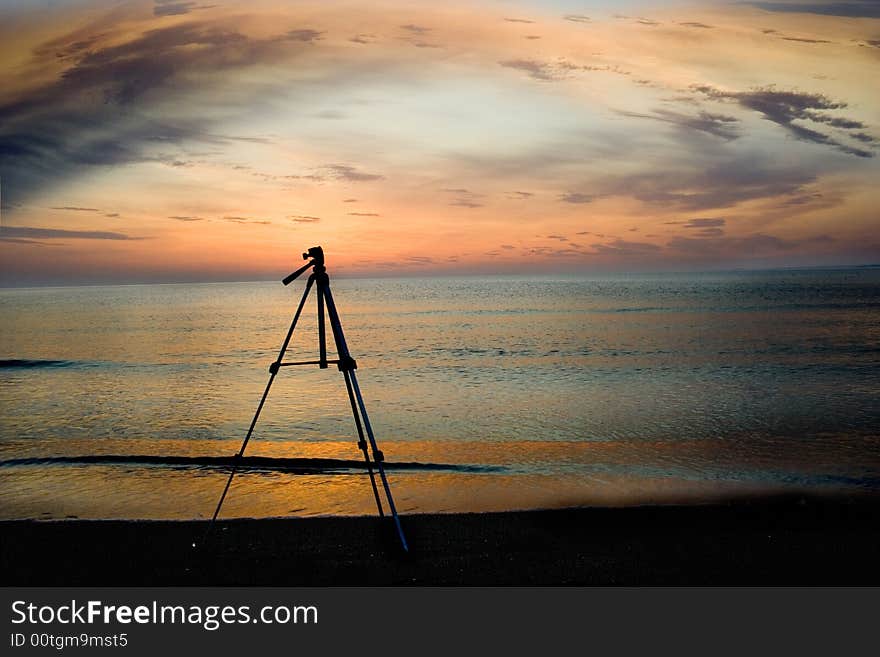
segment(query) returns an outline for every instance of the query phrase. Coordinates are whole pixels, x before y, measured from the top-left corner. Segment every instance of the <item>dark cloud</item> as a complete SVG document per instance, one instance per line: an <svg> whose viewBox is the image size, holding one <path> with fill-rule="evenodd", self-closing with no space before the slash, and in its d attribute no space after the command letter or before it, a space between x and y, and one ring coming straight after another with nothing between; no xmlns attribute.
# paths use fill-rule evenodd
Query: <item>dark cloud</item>
<svg viewBox="0 0 880 657"><path fill-rule="evenodd" d="M820 44L833 43L828 40L807 38L793 37L784 36L779 38L783 39L781 40L814 44Z"/></svg>
<svg viewBox="0 0 880 657"><path fill-rule="evenodd" d="M499 248L506 250L511 250L515 249L515 246L511 245L504 244L499 246L501 247Z"/></svg>
<svg viewBox="0 0 880 657"><path fill-rule="evenodd" d="M700 228L721 227L726 224L726 220L722 218L694 218L683 222L683 227L691 229L694 228Z"/></svg>
<svg viewBox="0 0 880 657"><path fill-rule="evenodd" d="M187 162L168 152L190 142L222 144L230 140L259 138L216 135L211 130L210 112L199 112L192 103L177 112L165 110L160 114L148 111L158 103L193 89L207 87L202 71L221 72L288 57L295 43L275 38L251 39L230 28L197 22L187 22L144 31L121 43L102 30L83 27L36 47L30 66L37 68L64 64L63 70L49 81L19 94L6 94L0 102L0 174L4 181L4 192L18 201L69 177L88 172L89 167L156 161L173 166ZM166 149L164 155L155 154L158 148Z"/></svg>
<svg viewBox="0 0 880 657"><path fill-rule="evenodd" d="M439 44L432 43L421 41L417 41L413 42L414 47L423 48L442 48L443 46Z"/></svg>
<svg viewBox="0 0 880 657"><path fill-rule="evenodd" d="M687 27L695 28L708 29L713 29L714 26L706 24L699 22L688 21L684 22L680 22L679 25Z"/></svg>
<svg viewBox="0 0 880 657"><path fill-rule="evenodd" d="M809 13L822 15L858 18L880 18L880 4L873 0L862 0L862 1L815 3L777 2L754 2L748 3L758 8L771 12L796 13Z"/></svg>
<svg viewBox="0 0 880 657"><path fill-rule="evenodd" d="M373 43L375 39L375 35L371 34L358 34L348 40L352 43L367 44Z"/></svg>
<svg viewBox="0 0 880 657"><path fill-rule="evenodd" d="M359 171L354 167L347 165L328 165L323 168L329 172L331 177L339 180L343 180L351 182L362 182L383 180L384 176L377 174L366 173Z"/></svg>
<svg viewBox="0 0 880 657"><path fill-rule="evenodd" d="M531 24L535 23L535 21L526 19L514 18L504 18L504 21L514 23L518 23Z"/></svg>
<svg viewBox="0 0 880 657"><path fill-rule="evenodd" d="M315 223L320 221L321 219L315 216L301 215L293 215L288 218L297 223Z"/></svg>
<svg viewBox="0 0 880 657"><path fill-rule="evenodd" d="M311 43L322 39L324 32L311 29L295 29L287 32L284 38L288 40Z"/></svg>
<svg viewBox="0 0 880 657"><path fill-rule="evenodd" d="M175 215L167 217L168 218L184 222L190 222L203 221L204 218L196 216L190 216Z"/></svg>
<svg viewBox="0 0 880 657"><path fill-rule="evenodd" d="M588 194L577 192L569 192L560 196L559 200L567 203L578 204L583 204L590 203L595 199L595 195Z"/></svg>
<svg viewBox="0 0 880 657"><path fill-rule="evenodd" d="M445 188L440 190L445 193L457 195L457 198L450 203L450 205L455 206L469 208L476 208L484 206L478 200L482 195L470 191L470 190L462 188Z"/></svg>
<svg viewBox="0 0 880 657"><path fill-rule="evenodd" d="M224 216L221 220L234 223L245 224L256 224L267 225L272 223L267 220L258 220L246 217L236 216Z"/></svg>
<svg viewBox="0 0 880 657"><path fill-rule="evenodd" d="M414 33L419 34L423 34L431 31L431 28L421 26L414 24L406 24L399 27L402 29Z"/></svg>
<svg viewBox="0 0 880 657"><path fill-rule="evenodd" d="M498 62L501 66L518 70L525 71L532 78L545 81L554 79L558 76L554 74L552 65L534 60L517 59L515 60L507 60Z"/></svg>
<svg viewBox="0 0 880 657"><path fill-rule="evenodd" d="M84 212L88 212L97 213L102 211L97 208L82 207L72 206L53 206L49 209L58 210L73 211Z"/></svg>
<svg viewBox="0 0 880 657"><path fill-rule="evenodd" d="M831 146L845 153L867 158L873 157L873 153L863 149L843 142L827 134L800 124L794 121L807 121L818 124L824 124L842 130L864 129L865 125L858 121L829 115L828 112L846 109L847 103L833 100L824 95L803 92L778 90L774 87L760 88L744 92L727 92L703 85L698 85L691 88L711 99L737 103L742 107L759 113L766 119L784 128L791 134L801 140Z"/></svg>
<svg viewBox="0 0 880 657"><path fill-rule="evenodd" d="M552 239L565 242L568 241L568 237L561 235L557 235L553 234L555 235L546 235L547 239Z"/></svg>
<svg viewBox="0 0 880 657"><path fill-rule="evenodd" d="M730 207L745 201L771 198L776 199L804 193L806 186L815 182L816 176L809 172L793 169L782 170L765 167L748 158L732 160L698 169L682 171L678 170L654 171L609 179L601 185L603 194L628 196L649 204L678 208L689 211L707 210Z"/></svg>
<svg viewBox="0 0 880 657"><path fill-rule="evenodd" d="M524 200L533 197L535 193L520 191L513 191L508 194L508 198L520 200Z"/></svg>
<svg viewBox="0 0 880 657"><path fill-rule="evenodd" d="M450 205L469 208L476 208L481 207L484 205L472 199L466 198L461 198L455 200L450 203Z"/></svg>
<svg viewBox="0 0 880 657"><path fill-rule="evenodd" d="M703 132L727 140L733 140L740 137L735 127L738 121L735 117L701 111L695 115L689 115L663 109L656 109L652 114L648 114L620 111L622 115L630 117L651 119L675 125L681 128Z"/></svg>
<svg viewBox="0 0 880 657"><path fill-rule="evenodd" d="M563 19L569 21L573 22L586 23L591 22L591 19L587 16L579 14L570 14L564 16Z"/></svg>
<svg viewBox="0 0 880 657"><path fill-rule="evenodd" d="M651 19L639 18L635 21L639 24L650 26L659 26L660 24L659 22Z"/></svg>
<svg viewBox="0 0 880 657"><path fill-rule="evenodd" d="M403 259L415 264L425 265L426 264L432 264L436 261L431 257L425 256L410 256Z"/></svg>
<svg viewBox="0 0 880 657"><path fill-rule="evenodd" d="M344 203L354 203L358 202L358 199L352 198L348 198L343 200Z"/></svg>
<svg viewBox="0 0 880 657"><path fill-rule="evenodd" d="M350 212L348 213L350 216L373 217L378 217L381 215L377 213L363 212Z"/></svg>
<svg viewBox="0 0 880 657"><path fill-rule="evenodd" d="M541 36L537 35L525 35L523 38L530 40L534 40L541 39Z"/></svg>
<svg viewBox="0 0 880 657"><path fill-rule="evenodd" d="M156 16L172 16L188 14L190 11L198 9L205 9L213 7L213 5L201 6L194 2L176 2L172 0L156 0L156 5L152 13Z"/></svg>
<svg viewBox="0 0 880 657"><path fill-rule="evenodd" d="M140 237L133 237L122 233L102 231L74 230L41 228L21 226L17 227L3 226L0 229L0 238L15 238L56 239L60 238L69 239L119 240L123 241L145 239Z"/></svg>

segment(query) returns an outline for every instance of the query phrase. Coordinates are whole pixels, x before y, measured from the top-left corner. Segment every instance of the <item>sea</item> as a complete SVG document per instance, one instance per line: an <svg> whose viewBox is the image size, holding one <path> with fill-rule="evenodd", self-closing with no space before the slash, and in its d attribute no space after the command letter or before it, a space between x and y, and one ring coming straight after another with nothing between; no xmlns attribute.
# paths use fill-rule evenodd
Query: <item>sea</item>
<svg viewBox="0 0 880 657"><path fill-rule="evenodd" d="M400 513L471 512L595 505L696 504L778 495L875 495L880 493L880 268L577 276L332 279L333 294L395 502ZM305 285L258 282L0 289L0 518L210 519L258 405ZM343 376L334 365L282 367L273 383L221 512L221 517L355 515L376 513ZM316 300L310 294L283 361L316 361L318 352Z"/></svg>

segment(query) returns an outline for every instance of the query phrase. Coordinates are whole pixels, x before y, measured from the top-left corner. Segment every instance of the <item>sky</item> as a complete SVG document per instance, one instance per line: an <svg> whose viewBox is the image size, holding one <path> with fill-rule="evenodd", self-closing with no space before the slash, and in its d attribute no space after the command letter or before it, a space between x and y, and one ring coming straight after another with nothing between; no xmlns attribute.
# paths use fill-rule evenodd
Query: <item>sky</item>
<svg viewBox="0 0 880 657"><path fill-rule="evenodd" d="M0 2L0 285L278 279L301 264L301 251L322 244L331 274L354 276L490 274L569 274L877 264L880 260L880 94L876 83L880 61L880 2L413 2L55 1Z"/></svg>

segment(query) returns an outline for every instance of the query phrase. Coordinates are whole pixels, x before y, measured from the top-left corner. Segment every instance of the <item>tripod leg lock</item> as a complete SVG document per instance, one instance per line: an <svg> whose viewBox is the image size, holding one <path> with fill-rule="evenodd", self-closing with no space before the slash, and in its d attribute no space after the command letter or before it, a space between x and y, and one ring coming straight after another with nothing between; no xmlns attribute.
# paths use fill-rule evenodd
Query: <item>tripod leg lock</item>
<svg viewBox="0 0 880 657"><path fill-rule="evenodd" d="M374 461L379 462L384 462L384 455L382 451L378 449L376 449L373 453L373 455Z"/></svg>
<svg viewBox="0 0 880 657"><path fill-rule="evenodd" d="M338 367L339 371L349 371L357 369L357 364L354 358L349 356L348 357L340 358L338 362Z"/></svg>
<svg viewBox="0 0 880 657"><path fill-rule="evenodd" d="M366 452L367 448L367 444L365 440L364 441L363 439L358 442L357 446L361 451Z"/></svg>
<svg viewBox="0 0 880 657"><path fill-rule="evenodd" d="M269 369L270 373L274 375L278 373L280 366L280 362L277 362L277 361L270 364Z"/></svg>

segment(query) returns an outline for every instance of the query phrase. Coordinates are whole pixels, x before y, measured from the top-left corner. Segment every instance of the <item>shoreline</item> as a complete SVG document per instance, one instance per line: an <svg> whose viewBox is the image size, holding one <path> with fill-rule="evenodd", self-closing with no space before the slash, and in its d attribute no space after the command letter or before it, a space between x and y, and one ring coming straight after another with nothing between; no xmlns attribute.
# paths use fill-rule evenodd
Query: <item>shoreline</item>
<svg viewBox="0 0 880 657"><path fill-rule="evenodd" d="M403 553L391 520L372 516L242 519L219 520L207 541L203 541L209 520L0 520L0 562L6 586L192 586L197 585L324 586L455 585L461 586L656 585L880 585L880 496L861 495L837 497L788 496L686 506L588 507L523 511L405 515L400 518L412 550Z"/></svg>

